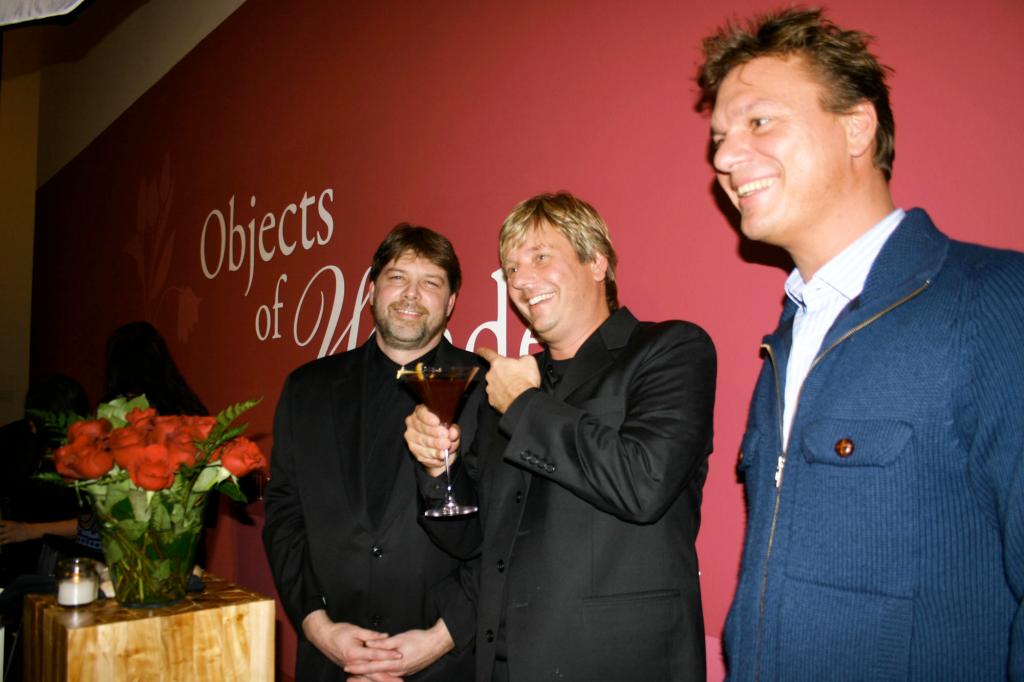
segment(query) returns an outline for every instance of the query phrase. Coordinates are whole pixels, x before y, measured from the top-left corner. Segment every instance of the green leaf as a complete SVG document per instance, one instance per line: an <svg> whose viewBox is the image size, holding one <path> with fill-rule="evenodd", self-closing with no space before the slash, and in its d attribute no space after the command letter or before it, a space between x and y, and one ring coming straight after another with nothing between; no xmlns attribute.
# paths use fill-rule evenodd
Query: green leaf
<svg viewBox="0 0 1024 682"><path fill-rule="evenodd" d="M109 517L117 521L124 521L134 519L134 512L130 501L126 495L120 498L115 502L109 502L110 496L108 496L108 501ZM98 510L102 510L103 506L102 504L98 506Z"/></svg>
<svg viewBox="0 0 1024 682"><path fill-rule="evenodd" d="M105 532L109 532L113 529L114 538L121 542L127 541L136 542L148 531L148 523L143 521L138 521L131 519L120 520L115 523L104 523Z"/></svg>
<svg viewBox="0 0 1024 682"><path fill-rule="evenodd" d="M248 503L247 499L238 486L236 477L232 475L226 480L217 485L217 490L226 495L233 500L243 503Z"/></svg>
<svg viewBox="0 0 1024 682"><path fill-rule="evenodd" d="M216 416L217 423L226 426L235 420L238 416L262 402L262 397L257 399L240 402L225 408Z"/></svg>
<svg viewBox="0 0 1024 682"><path fill-rule="evenodd" d="M151 578L157 580L165 580L171 575L171 564L170 560L165 559L150 562L151 572Z"/></svg>
<svg viewBox="0 0 1024 682"><path fill-rule="evenodd" d="M128 498L130 502L134 518L138 521L143 522L147 522L151 514L151 508L149 504L150 499L153 495L152 491L134 490L128 491Z"/></svg>
<svg viewBox="0 0 1024 682"><path fill-rule="evenodd" d="M210 465L203 468L196 481L193 491L199 493L206 493L230 475L230 472L222 466L216 465Z"/></svg>
<svg viewBox="0 0 1024 682"><path fill-rule="evenodd" d="M235 426L222 431L216 435L212 434L203 444L208 452L211 453L225 443L243 434L248 427L248 423Z"/></svg>
<svg viewBox="0 0 1024 682"><path fill-rule="evenodd" d="M106 541L103 543L104 551L104 557L107 564L112 565L121 561L124 557L124 553L119 542L113 541Z"/></svg>
<svg viewBox="0 0 1024 682"><path fill-rule="evenodd" d="M160 530L171 528L175 515L173 507L177 506L177 515L180 522L181 515L181 505L172 505L172 509L168 509L167 505L163 503L154 503L149 506L151 519L150 522L151 527Z"/></svg>
<svg viewBox="0 0 1024 682"><path fill-rule="evenodd" d="M216 423L210 434L203 444L207 452L211 451L217 447L214 443L219 444L226 440L225 433L232 422L241 414L262 402L262 397L254 400L249 400L234 404L223 409L216 417ZM235 435L239 435L248 425L244 425Z"/></svg>
<svg viewBox="0 0 1024 682"><path fill-rule="evenodd" d="M144 394L129 400L123 397L117 398L107 403L101 403L97 409L97 417L108 420L114 428L120 428L129 424L125 416L134 409L139 409L144 410L149 408L150 406Z"/></svg>

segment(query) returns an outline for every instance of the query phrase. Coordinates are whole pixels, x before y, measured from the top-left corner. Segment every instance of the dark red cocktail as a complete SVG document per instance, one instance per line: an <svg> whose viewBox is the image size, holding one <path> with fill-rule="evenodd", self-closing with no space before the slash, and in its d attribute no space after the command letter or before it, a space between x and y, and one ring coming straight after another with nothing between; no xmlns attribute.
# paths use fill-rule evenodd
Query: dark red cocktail
<svg viewBox="0 0 1024 682"><path fill-rule="evenodd" d="M439 418L444 425L450 425L454 422L465 391L479 369L475 367L459 367L444 369L419 364L412 370L401 369L398 373L398 379L404 381L424 405ZM459 505L454 501L449 466L449 453L446 448L443 453L447 486L445 503L441 508L426 510L425 515L434 517L463 515L476 512L479 508L469 505Z"/></svg>

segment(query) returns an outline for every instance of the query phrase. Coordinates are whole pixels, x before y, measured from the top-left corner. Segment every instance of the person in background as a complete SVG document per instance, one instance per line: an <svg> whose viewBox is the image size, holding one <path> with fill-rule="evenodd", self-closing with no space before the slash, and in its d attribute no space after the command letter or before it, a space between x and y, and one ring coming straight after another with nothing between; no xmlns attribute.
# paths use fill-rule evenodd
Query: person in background
<svg viewBox="0 0 1024 682"><path fill-rule="evenodd" d="M461 562L434 545L418 523L421 515L413 462L401 438L401 422L417 402L395 376L400 368L421 363L444 368L480 364L477 356L453 347L443 335L460 287L462 271L449 239L427 228L400 224L388 234L374 255L370 271L371 306L376 333L358 349L312 361L289 374L276 411L270 480L265 495L264 543L280 599L299 636L295 679L302 681L365 680L384 682L399 679L458 682L472 679L474 612L454 575Z"/></svg>
<svg viewBox="0 0 1024 682"><path fill-rule="evenodd" d="M188 384L178 368L162 335L153 325L145 321L134 321L119 327L111 333L106 342L103 403L119 397L133 398L144 394L150 406L160 415L208 416L207 408ZM79 518L79 542L101 549L96 519L90 516ZM204 511L204 526L209 529L216 526L219 510L219 496L214 496ZM196 554L196 565L203 567L207 564L208 554L204 537L199 543Z"/></svg>
<svg viewBox="0 0 1024 682"><path fill-rule="evenodd" d="M462 556L477 556L478 578L463 585L477 601L477 679L520 682L543 680L623 682L705 679L704 631L695 543L712 439L716 368L714 345L702 328L684 321L640 322L618 302L615 269L617 259L605 222L590 204L565 193L538 195L518 205L502 224L498 250L511 301L545 348L539 355L510 358L479 348L491 365L486 377L488 399L475 438L459 427L446 428L422 405L406 420L409 447L431 476L444 475L440 450L466 443L469 451L460 459L455 489L463 498L477 491L480 516L426 522L441 544ZM420 489L428 496L439 496L439 488L425 475Z"/></svg>
<svg viewBox="0 0 1024 682"><path fill-rule="evenodd" d="M107 339L103 403L122 396L129 398L145 394L150 405L161 415L207 416L209 411L184 379L172 357L164 338L154 326L144 321L135 321L117 328Z"/></svg>
<svg viewBox="0 0 1024 682"><path fill-rule="evenodd" d="M24 574L33 574L47 567L39 566L44 536L49 535L66 538L76 538L78 505L74 491L34 480L33 475L53 468L45 456L54 443L52 434L46 433L42 420L32 411L86 415L90 409L85 391L76 380L61 374L54 374L30 387L25 398L25 417L0 428L0 499L3 505L0 520L0 543L3 547L0 557L0 585L6 585L11 579Z"/></svg>
<svg viewBox="0 0 1024 682"><path fill-rule="evenodd" d="M726 26L705 40L698 109L710 112L714 170L722 189L738 210L744 236L786 249L796 266L785 283L786 299L777 330L764 339L764 365L753 396L739 464L748 500L747 527L738 587L725 625L724 642L731 680L1024 680L1024 255L954 241L938 230L925 210L897 208L888 188L894 155L894 122L884 67L868 49L869 36L834 25L819 10L794 8Z"/></svg>

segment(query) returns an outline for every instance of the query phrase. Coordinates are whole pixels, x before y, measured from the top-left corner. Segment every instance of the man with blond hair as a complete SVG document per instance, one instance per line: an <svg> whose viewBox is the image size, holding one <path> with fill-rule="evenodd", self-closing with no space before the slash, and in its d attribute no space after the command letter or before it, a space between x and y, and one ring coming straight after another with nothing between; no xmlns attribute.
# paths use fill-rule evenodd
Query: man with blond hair
<svg viewBox="0 0 1024 682"><path fill-rule="evenodd" d="M511 300L545 349L535 357L507 358L485 348L478 351L492 364L486 378L489 406L484 406L475 440L460 460L455 488L461 496L477 493L480 517L426 523L442 545L461 556L476 557L477 576L463 583L477 603L477 680L616 682L705 679L704 640L695 540L711 442L716 365L712 342L698 326L684 322L642 323L618 303L615 275L616 256L604 222L592 206L566 193L540 195L519 204L506 220L500 233L500 257ZM406 423L409 447L431 476L442 473L441 448L458 446L459 430L440 427L437 417L420 405ZM436 491L428 479L420 490Z"/></svg>
<svg viewBox="0 0 1024 682"><path fill-rule="evenodd" d="M884 68L868 50L868 35L838 28L817 10L790 9L741 25L729 25L704 42L700 108L710 111L715 170L722 188L738 209L745 236L786 249L796 266L786 283L787 298L777 330L763 341L765 361L752 402L740 463L748 500L747 529L739 582L725 628L725 646L731 680L990 680L1024 677L1024 256L957 242L940 232L922 209L897 209L888 188L894 154L894 126Z"/></svg>

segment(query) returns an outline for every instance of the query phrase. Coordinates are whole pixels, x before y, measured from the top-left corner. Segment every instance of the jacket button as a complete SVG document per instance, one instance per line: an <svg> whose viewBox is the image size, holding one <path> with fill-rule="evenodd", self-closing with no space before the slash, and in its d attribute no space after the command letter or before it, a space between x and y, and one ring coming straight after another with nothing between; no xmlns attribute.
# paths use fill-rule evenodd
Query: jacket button
<svg viewBox="0 0 1024 682"><path fill-rule="evenodd" d="M517 504L522 502L522 492L520 491L516 491L515 497L515 501Z"/></svg>
<svg viewBox="0 0 1024 682"><path fill-rule="evenodd" d="M488 643L492 643L494 641L495 637L493 630L489 629L485 632L485 638Z"/></svg>
<svg viewBox="0 0 1024 682"><path fill-rule="evenodd" d="M505 568L505 563L504 561L499 559L497 562L497 569L499 573L504 572Z"/></svg>
<svg viewBox="0 0 1024 682"><path fill-rule="evenodd" d="M376 558L380 558L384 555L383 554L382 548L378 546L374 546L371 551L373 556Z"/></svg>
<svg viewBox="0 0 1024 682"><path fill-rule="evenodd" d="M836 454L840 457L845 458L851 456L854 452L855 446L852 440L848 438L843 438L836 442L834 447Z"/></svg>
<svg viewBox="0 0 1024 682"><path fill-rule="evenodd" d="M381 616L375 614L372 615L370 620L371 626L375 628L380 627L382 620Z"/></svg>

